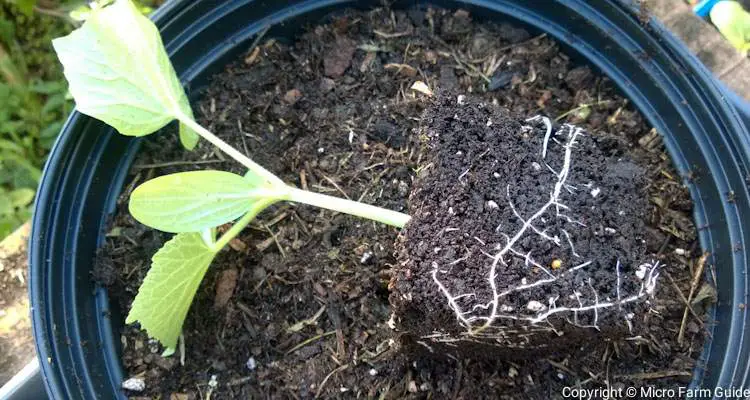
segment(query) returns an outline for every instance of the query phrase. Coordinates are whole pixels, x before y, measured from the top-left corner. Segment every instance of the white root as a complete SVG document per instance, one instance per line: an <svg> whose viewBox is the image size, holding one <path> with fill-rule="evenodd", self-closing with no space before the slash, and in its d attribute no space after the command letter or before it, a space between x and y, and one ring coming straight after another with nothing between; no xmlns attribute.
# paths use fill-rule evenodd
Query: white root
<svg viewBox="0 0 750 400"><path fill-rule="evenodd" d="M560 279L580 272L593 264L593 260L584 260L574 247L574 239L567 230L561 229L557 235L540 228L539 224L555 218L563 219L568 223L585 227L584 223L572 217L571 210L560 200L563 189L570 195L577 195L578 187L568 182L575 147L583 132L581 128L566 124L554 134L550 118L535 115L526 122L541 122L545 127L541 155L545 166L557 178L550 192L548 201L529 217L523 217L511 199L510 186L506 187L506 202L521 225L515 232L501 232L502 225L495 230L504 240L504 244L495 245L493 254L479 250L492 259L487 276L490 296L483 295L485 300L477 293L453 294L440 277L448 273L453 264L467 259L468 255L441 268L437 263L432 262L432 279L447 301L457 320L467 331L460 337L439 332L422 338L426 340L445 343L460 341L486 342L486 340L523 347L523 343L536 332L554 332L561 335L548 318L557 314L576 327L599 329L600 313L604 309L616 307L631 330L633 314L621 311L625 305L646 300L653 295L659 274L659 262L645 263L633 269L633 275L641 282L640 289L635 293L623 293L622 265L618 258L614 267L616 275L616 301L600 294L590 277L582 287L571 289L571 293L561 298L574 301L575 306L559 306L560 296L553 296L543 302L531 301L517 310L502 301L512 293L548 285ZM550 242L559 247L568 249L574 258L581 259L576 265L559 271L551 271L536 260L530 252L520 251L515 246L528 235L534 235L540 240ZM508 265L508 260L515 257L520 258L528 269L534 268L542 272L544 276L537 278L522 278L517 285L502 289L498 287L498 269ZM545 161L551 141L562 147L564 153L560 170L556 170ZM522 332L501 326L497 321L502 319L528 322L528 326ZM589 315L587 323L581 322L581 315ZM489 205L492 209L500 207L494 201ZM591 194L595 198L599 191L596 187ZM592 184L581 185L590 188ZM485 242L476 238L480 244Z"/></svg>

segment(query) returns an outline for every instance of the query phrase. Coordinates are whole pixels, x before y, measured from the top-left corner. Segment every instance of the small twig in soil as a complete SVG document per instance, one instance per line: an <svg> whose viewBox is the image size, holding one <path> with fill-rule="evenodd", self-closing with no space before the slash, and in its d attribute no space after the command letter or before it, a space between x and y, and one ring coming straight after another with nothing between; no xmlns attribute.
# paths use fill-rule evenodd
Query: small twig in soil
<svg viewBox="0 0 750 400"><path fill-rule="evenodd" d="M338 190L346 199L352 200L351 199L346 192L345 193L338 184L333 180L327 176L325 175L323 175L324 179L333 185L337 191Z"/></svg>
<svg viewBox="0 0 750 400"><path fill-rule="evenodd" d="M614 378L619 379L647 380L652 379L659 379L663 378L672 377L682 376L689 377L693 374L689 371L685 371L667 370L665 371L659 371L655 372L641 373L622 375L615 375Z"/></svg>
<svg viewBox="0 0 750 400"><path fill-rule="evenodd" d="M256 249L261 253L265 251L274 241L274 237L270 237L255 245Z"/></svg>
<svg viewBox="0 0 750 400"><path fill-rule="evenodd" d="M690 306L689 304L693 297L702 277L706 262L708 257L710 253L706 252L697 260L696 268L694 272L688 297L687 296L688 303L683 314L682 320L678 336L678 344L682 347L684 340L684 335L686 327L688 315L690 311Z"/></svg>
<svg viewBox="0 0 750 400"><path fill-rule="evenodd" d="M307 282L308 280L307 278L294 281L291 281L275 273L272 277L282 283L286 285L290 285L291 286L301 284Z"/></svg>
<svg viewBox="0 0 750 400"><path fill-rule="evenodd" d="M680 298L698 323L699 323L702 328L704 327L704 322L700 316L695 312L690 303L678 286L675 281L667 271L664 271L667 277L670 281L674 289L678 294Z"/></svg>
<svg viewBox="0 0 750 400"><path fill-rule="evenodd" d="M322 334L311 337L296 345L289 350L285 352L285 355L288 355L301 348L316 341L321 339L335 334L336 332L334 329L333 331L329 331Z"/></svg>
<svg viewBox="0 0 750 400"><path fill-rule="evenodd" d="M240 136L245 154L249 156L250 154L245 137L246 135L242 128L242 123L240 119L237 119L237 123L239 132L240 132Z"/></svg>
<svg viewBox="0 0 750 400"><path fill-rule="evenodd" d="M248 50L248 53L254 51L268 31L270 29L271 25L266 25L256 36L256 37L252 43Z"/></svg>
<svg viewBox="0 0 750 400"><path fill-rule="evenodd" d="M467 61L462 61L454 51L450 53L454 59L464 70L469 70L466 72L472 72L480 77L488 83L492 80L483 73L483 72Z"/></svg>
<svg viewBox="0 0 750 400"><path fill-rule="evenodd" d="M133 179L129 185L123 190L124 196L123 198L130 198L130 196L133 191L142 178L142 173L138 172Z"/></svg>
<svg viewBox="0 0 750 400"><path fill-rule="evenodd" d="M458 361L457 364L455 379L455 384L453 390L453 398L459 398L459 392L461 387L463 370L463 366L461 361Z"/></svg>
<svg viewBox="0 0 750 400"><path fill-rule="evenodd" d="M559 362L556 362L550 359L546 359L550 365L567 373L572 377L577 377L577 374L575 373L569 368L563 364Z"/></svg>
<svg viewBox="0 0 750 400"><path fill-rule="evenodd" d="M330 372L324 379L319 386L315 396L315 398L319 398L327 382L332 376L338 372L342 371L347 368L348 368L348 364L344 364Z"/></svg>
<svg viewBox="0 0 750 400"><path fill-rule="evenodd" d="M526 40L521 42L506 46L497 50L500 52L507 50L508 50L521 46L536 40L544 38L548 34L544 33Z"/></svg>
<svg viewBox="0 0 750 400"><path fill-rule="evenodd" d="M406 31L402 32L387 33L376 29L372 30L376 35L387 39L396 38L409 35L411 32Z"/></svg>
<svg viewBox="0 0 750 400"><path fill-rule="evenodd" d="M317 321L326 309L324 304L312 317L299 321L285 330L289 333L300 332L304 327L310 325L316 325Z"/></svg>
<svg viewBox="0 0 750 400"><path fill-rule="evenodd" d="M251 380L253 378L251 377L241 377L243 378L238 378L231 381L227 383L227 386L234 386L241 385Z"/></svg>
<svg viewBox="0 0 750 400"><path fill-rule="evenodd" d="M268 221L261 224L263 225L255 226L251 224L249 228L255 229L261 231L266 231L267 227L271 227L277 224L283 220L288 216L287 209L290 207L286 206L280 209L278 214Z"/></svg>
<svg viewBox="0 0 750 400"><path fill-rule="evenodd" d="M256 294L260 290L264 283L266 283L270 275L268 274L266 274L261 281L258 282L253 289L253 293Z"/></svg>
<svg viewBox="0 0 750 400"><path fill-rule="evenodd" d="M302 230L305 235L309 236L310 234L305 222L296 212L297 211L291 211L291 212L295 219L300 229Z"/></svg>
<svg viewBox="0 0 750 400"><path fill-rule="evenodd" d="M470 77L472 74L481 77L486 83L490 83L491 79L480 70L469 62L461 59L458 54L448 43L441 39L436 37L436 41L450 50L445 52L452 56L461 69L465 70Z"/></svg>
<svg viewBox="0 0 750 400"><path fill-rule="evenodd" d="M412 66L408 64L390 63L385 65L384 64L384 69L388 70L391 69L395 69L397 74L399 74L403 71L405 71L407 75L412 76L416 75L417 73L417 69Z"/></svg>
<svg viewBox="0 0 750 400"><path fill-rule="evenodd" d="M667 247L671 242L672 237L671 235L667 235L664 241L660 247L656 254L656 259L661 259L661 257L664 253L666 251Z"/></svg>
<svg viewBox="0 0 750 400"><path fill-rule="evenodd" d="M286 253L285 251L279 242L277 238L277 236L271 229L268 225L264 225L266 229L271 236L277 247L282 257L282 258L286 258Z"/></svg>
<svg viewBox="0 0 750 400"><path fill-rule="evenodd" d="M308 190L308 186L306 177L306 173L305 169L301 169L299 173L300 179L300 183L303 190Z"/></svg>

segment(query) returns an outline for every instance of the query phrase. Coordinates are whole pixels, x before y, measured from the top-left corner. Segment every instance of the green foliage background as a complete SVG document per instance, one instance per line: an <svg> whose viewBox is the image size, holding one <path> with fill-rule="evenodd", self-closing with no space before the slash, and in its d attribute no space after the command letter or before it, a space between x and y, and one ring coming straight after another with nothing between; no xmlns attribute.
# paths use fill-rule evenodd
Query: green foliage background
<svg viewBox="0 0 750 400"><path fill-rule="evenodd" d="M67 116L73 110L73 102L68 95L66 83L51 44L53 38L65 35L77 27L88 11L87 2L82 0L0 0L0 240L30 218L33 200L45 159ZM147 13L160 4L162 0L136 1L142 12ZM110 0L98 0L100 4Z"/></svg>
<svg viewBox="0 0 750 400"><path fill-rule="evenodd" d="M26 0L0 0L0 238L4 237L30 217L33 198L45 158L67 115L73 109L73 102L66 98L67 86L63 78L61 67L52 51L50 39L68 33L74 26L65 13L57 10L55 2L37 2Z"/></svg>

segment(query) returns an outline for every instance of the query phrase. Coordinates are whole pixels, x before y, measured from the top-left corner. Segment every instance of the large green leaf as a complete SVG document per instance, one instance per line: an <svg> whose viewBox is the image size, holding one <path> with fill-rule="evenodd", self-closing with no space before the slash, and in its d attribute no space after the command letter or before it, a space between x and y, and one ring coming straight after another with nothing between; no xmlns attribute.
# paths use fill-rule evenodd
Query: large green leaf
<svg viewBox="0 0 750 400"><path fill-rule="evenodd" d="M180 115L192 115L185 93L167 55L157 28L149 19L143 16L130 0L117 0L114 4L94 11L82 26L67 36L53 40L53 46L64 67L64 73L79 111L103 121L112 126L124 135L141 136L153 133ZM190 148L197 142L197 134L181 124L180 133L183 144Z"/></svg>
<svg viewBox="0 0 750 400"><path fill-rule="evenodd" d="M146 182L135 189L131 196L129 205L130 213L139 221L154 228L168 232L197 232L232 221L243 215L261 198L268 198L270 192L257 185L257 180L250 180L230 172L207 170L172 174L159 177Z"/></svg>
<svg viewBox="0 0 750 400"><path fill-rule="evenodd" d="M140 322L142 328L146 330L150 337L155 338L168 348L175 348L185 318L198 288L208 267L216 254L206 246L199 233L179 233L168 242L152 257L152 265L143 282L129 312L126 323Z"/></svg>

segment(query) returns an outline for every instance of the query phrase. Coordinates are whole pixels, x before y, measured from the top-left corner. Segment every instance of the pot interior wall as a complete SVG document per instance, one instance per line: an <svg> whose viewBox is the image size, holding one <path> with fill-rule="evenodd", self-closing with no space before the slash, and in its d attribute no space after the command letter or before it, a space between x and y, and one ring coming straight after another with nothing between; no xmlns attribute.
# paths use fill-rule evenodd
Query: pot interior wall
<svg viewBox="0 0 750 400"><path fill-rule="evenodd" d="M677 169L684 177L690 170L703 172L702 178L689 184L695 207L696 226L700 227L700 241L704 249L712 253L720 299L714 313L718 324L703 354L709 375L697 368L693 384L703 387L738 386L748 379L746 358L747 342L741 343L745 314L736 307L745 294L748 276L744 275L747 232L742 230L738 213L750 209L744 178L747 174L748 144L741 134L743 129L717 91L707 71L681 49L654 24L643 26L627 7L605 0L594 6L581 1L504 1L474 0L465 2L443 1L430 2L439 6L468 9L474 18L517 23L537 32L546 32L568 46L569 51L610 77L662 135ZM79 114L72 115L49 160L38 199L31 253L34 326L39 354L45 362L43 370L51 393L58 398L112 398L125 396L118 391L123 375L119 360L119 331L125 314L109 306L105 289L93 287L90 274L97 247L103 240L109 214L113 212L129 166L138 148L138 141L119 136L110 128ZM195 100L210 78L247 49L258 33L267 30L266 37L292 38L299 30L318 22L337 9L353 6L363 8L377 6L377 1L314 0L290 2L260 1L212 1L192 2L188 0L166 4L155 17L179 75ZM735 191L735 202L730 204L723 199L728 191ZM413 7L418 1L400 1L394 7ZM734 244L740 244L742 252L731 251Z"/></svg>

